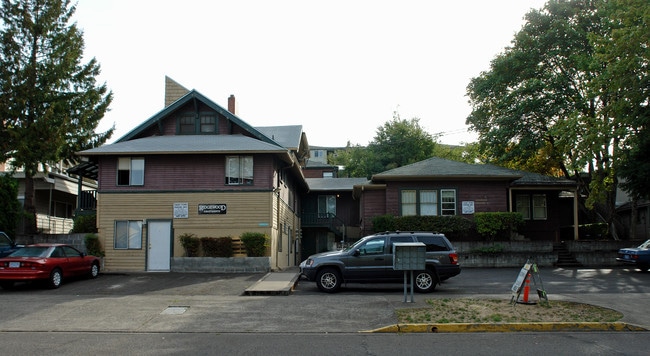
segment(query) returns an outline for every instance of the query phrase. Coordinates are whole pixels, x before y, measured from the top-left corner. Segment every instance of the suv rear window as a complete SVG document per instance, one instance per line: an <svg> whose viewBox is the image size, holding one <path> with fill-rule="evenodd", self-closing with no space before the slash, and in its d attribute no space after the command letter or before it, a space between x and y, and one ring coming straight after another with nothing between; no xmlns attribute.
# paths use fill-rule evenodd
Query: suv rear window
<svg viewBox="0 0 650 356"><path fill-rule="evenodd" d="M427 252L444 251L449 251L450 247L446 243L442 237L438 236L417 236L417 240L425 244Z"/></svg>

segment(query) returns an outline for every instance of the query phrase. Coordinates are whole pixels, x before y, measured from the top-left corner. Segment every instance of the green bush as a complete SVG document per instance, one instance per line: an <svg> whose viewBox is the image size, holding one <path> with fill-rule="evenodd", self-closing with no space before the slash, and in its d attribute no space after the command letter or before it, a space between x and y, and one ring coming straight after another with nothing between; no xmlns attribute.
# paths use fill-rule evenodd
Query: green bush
<svg viewBox="0 0 650 356"><path fill-rule="evenodd" d="M190 233L186 233L179 236L179 239L182 246L185 249L186 257L198 257L199 254L200 240L196 235Z"/></svg>
<svg viewBox="0 0 650 356"><path fill-rule="evenodd" d="M217 238L211 237L201 237L200 240L203 253L204 257L233 257L232 238L230 237L221 237Z"/></svg>
<svg viewBox="0 0 650 356"><path fill-rule="evenodd" d="M246 250L249 257L261 257L265 256L268 238L265 234L261 233L253 232L246 232L241 235L241 240Z"/></svg>
<svg viewBox="0 0 650 356"><path fill-rule="evenodd" d="M87 234L85 237L85 243L86 251L87 255L90 255L98 257L104 257L105 254L102 248L101 243L98 236L94 234Z"/></svg>
<svg viewBox="0 0 650 356"><path fill-rule="evenodd" d="M96 214L88 214L86 215L76 215L73 220L73 228L70 233L97 233L96 218Z"/></svg>
<svg viewBox="0 0 650 356"><path fill-rule="evenodd" d="M397 217L390 215L383 215L372 218L374 232L393 231L425 231L436 232L445 234L449 238L454 239L463 237L468 235L474 228L473 222L461 216L407 216Z"/></svg>
<svg viewBox="0 0 650 356"><path fill-rule="evenodd" d="M523 224L523 218L521 214L516 212L484 212L474 214L477 232L489 241L493 241L497 237L501 237L505 239L509 239L512 232L516 231L518 227Z"/></svg>
<svg viewBox="0 0 650 356"><path fill-rule="evenodd" d="M20 219L24 213L20 204L17 198L18 190L18 181L9 175L0 173L0 202L3 202L0 205L0 231L4 231L10 236L15 238L15 231Z"/></svg>

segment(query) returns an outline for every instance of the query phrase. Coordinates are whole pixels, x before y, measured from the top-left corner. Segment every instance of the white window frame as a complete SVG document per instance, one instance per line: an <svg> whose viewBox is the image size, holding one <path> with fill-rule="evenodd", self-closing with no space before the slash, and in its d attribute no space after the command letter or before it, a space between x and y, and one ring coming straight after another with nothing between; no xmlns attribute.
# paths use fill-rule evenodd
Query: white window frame
<svg viewBox="0 0 650 356"><path fill-rule="evenodd" d="M440 189L440 205L441 215L446 216L452 216L457 214L457 198L455 189ZM450 195L454 200L445 200L450 198Z"/></svg>
<svg viewBox="0 0 650 356"><path fill-rule="evenodd" d="M402 189L400 192L400 212L401 216L428 216L447 215L445 216L457 215L457 198L455 189Z"/></svg>
<svg viewBox="0 0 650 356"><path fill-rule="evenodd" d="M114 230L114 249L124 250L133 249L138 250L142 249L142 230L143 222L138 220L116 220Z"/></svg>
<svg viewBox="0 0 650 356"><path fill-rule="evenodd" d="M253 185L254 180L253 173L254 169L253 156L226 156L226 175L225 179L226 185Z"/></svg>

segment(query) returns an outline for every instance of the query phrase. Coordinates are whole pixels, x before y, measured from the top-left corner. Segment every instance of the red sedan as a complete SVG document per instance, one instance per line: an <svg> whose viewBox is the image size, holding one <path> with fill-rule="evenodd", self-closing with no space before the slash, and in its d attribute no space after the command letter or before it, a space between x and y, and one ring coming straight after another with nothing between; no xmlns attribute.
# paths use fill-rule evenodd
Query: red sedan
<svg viewBox="0 0 650 356"><path fill-rule="evenodd" d="M29 245L24 247L3 258L0 258L0 287L7 289L12 288L15 282L28 281L45 281L50 288L59 288L64 278L75 276L86 276L93 278L98 277L100 266L100 259L94 256L89 256L69 245L48 243Z"/></svg>

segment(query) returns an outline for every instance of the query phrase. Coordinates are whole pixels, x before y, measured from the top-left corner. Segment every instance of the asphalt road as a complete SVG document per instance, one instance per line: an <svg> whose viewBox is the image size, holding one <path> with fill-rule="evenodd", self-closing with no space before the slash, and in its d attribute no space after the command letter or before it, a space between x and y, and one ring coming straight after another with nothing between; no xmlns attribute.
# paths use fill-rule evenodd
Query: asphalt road
<svg viewBox="0 0 650 356"><path fill-rule="evenodd" d="M415 303L403 303L403 285L346 284L339 294L322 294L312 282L300 281L290 296L244 296L243 291L261 278L263 274L202 274L156 273L104 274L94 280L71 280L55 291L32 285L20 285L12 291L0 290L0 344L7 354L32 354L55 350L65 354L87 354L89 348L111 354L176 354L194 350L196 354L393 354L403 347L411 354L430 354L432 350L460 354L617 354L647 354L647 332L585 333L462 334L384 335L358 333L396 323L393 312L397 308L422 306L427 298L470 297L492 297L510 299L511 289L520 269L464 269L460 275L445 282L429 295L415 294ZM540 269L541 283L550 300L572 300L612 308L623 313L625 322L650 328L650 274L622 267L602 269Z"/></svg>

